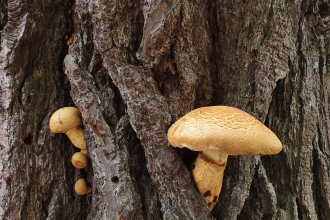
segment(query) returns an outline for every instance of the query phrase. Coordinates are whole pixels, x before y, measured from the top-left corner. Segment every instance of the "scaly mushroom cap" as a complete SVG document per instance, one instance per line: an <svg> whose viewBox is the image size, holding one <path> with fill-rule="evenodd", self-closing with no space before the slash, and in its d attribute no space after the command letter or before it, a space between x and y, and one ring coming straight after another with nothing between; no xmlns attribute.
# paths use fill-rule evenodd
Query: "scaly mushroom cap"
<svg viewBox="0 0 330 220"><path fill-rule="evenodd" d="M64 133L69 130L82 124L81 114L79 110L75 107L65 107L59 109L53 113L49 121L49 124L51 132L56 133Z"/></svg>
<svg viewBox="0 0 330 220"><path fill-rule="evenodd" d="M243 154L252 155L276 154L282 150L282 144L275 134L268 128L258 120L249 114L241 110L232 107L224 106L211 106L196 109L188 113L173 124L168 131L168 139L172 146L183 148L184 147L196 151L212 150L221 152L228 155L239 155Z"/></svg>

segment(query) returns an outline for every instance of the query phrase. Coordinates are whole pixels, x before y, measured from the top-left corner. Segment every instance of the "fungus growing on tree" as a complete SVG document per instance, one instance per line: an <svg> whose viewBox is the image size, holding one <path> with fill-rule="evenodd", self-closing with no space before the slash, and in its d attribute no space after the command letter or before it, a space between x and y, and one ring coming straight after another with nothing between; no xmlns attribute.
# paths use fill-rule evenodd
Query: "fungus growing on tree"
<svg viewBox="0 0 330 220"><path fill-rule="evenodd" d="M88 155L87 156L87 152L88 154L87 149L81 149L80 152L86 155L87 157Z"/></svg>
<svg viewBox="0 0 330 220"><path fill-rule="evenodd" d="M168 131L168 139L172 146L181 148L185 147L198 152L198 156L194 162L194 167L192 174L198 189L202 195L207 205L208 210L212 210L218 200L222 185L223 177L227 161L228 155L239 155L246 154L252 156L259 155L276 154L282 150L282 144L275 134L268 128L258 120L249 114L241 110L232 107L224 106L211 106L196 109L188 113L173 124Z"/></svg>
<svg viewBox="0 0 330 220"><path fill-rule="evenodd" d="M74 186L74 189L77 195L85 195L91 193L92 189L89 187L88 187L86 182L84 178L81 178L77 180Z"/></svg>
<svg viewBox="0 0 330 220"><path fill-rule="evenodd" d="M81 114L79 110L77 108L73 107L65 107L59 109L52 114L49 121L49 125L51 132L56 133L65 133L68 137L74 146L81 149L86 149L86 143L84 139L84 132L82 128L80 126L82 123Z"/></svg>
<svg viewBox="0 0 330 220"><path fill-rule="evenodd" d="M88 159L86 155L84 153L80 152L76 152L76 153L72 155L71 162L73 165L75 167L79 169L85 168L86 167L88 163Z"/></svg>

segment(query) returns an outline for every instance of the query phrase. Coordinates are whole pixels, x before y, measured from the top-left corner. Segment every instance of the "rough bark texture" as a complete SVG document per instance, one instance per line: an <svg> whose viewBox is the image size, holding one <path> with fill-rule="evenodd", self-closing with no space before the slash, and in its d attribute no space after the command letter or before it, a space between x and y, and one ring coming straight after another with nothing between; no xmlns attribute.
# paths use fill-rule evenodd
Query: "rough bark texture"
<svg viewBox="0 0 330 220"><path fill-rule="evenodd" d="M330 214L329 92L330 88L330 6L328 1L256 1L198 0L139 1L121 0L42 1L2 0L0 4L0 35L1 39L0 68L0 219L7 219L243 219L327 219ZM208 105L230 105L249 112L273 130L283 143L283 150L279 155L258 157L241 156L229 157L219 202L212 212L208 212L201 196L196 189L189 170L196 154L188 150L178 150L170 146L166 137L167 130L174 121L192 109ZM64 106L76 106L82 114L90 164L86 169L78 170L71 166L70 157L76 151L65 135L53 134L49 131L48 122L50 115L57 109ZM74 182L83 176L93 190L91 196L77 196L73 190Z"/></svg>

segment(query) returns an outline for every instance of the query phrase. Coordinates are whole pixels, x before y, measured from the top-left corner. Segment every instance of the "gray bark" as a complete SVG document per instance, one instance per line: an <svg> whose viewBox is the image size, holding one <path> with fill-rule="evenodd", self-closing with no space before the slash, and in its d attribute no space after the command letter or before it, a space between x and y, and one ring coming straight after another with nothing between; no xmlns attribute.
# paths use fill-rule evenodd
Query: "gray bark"
<svg viewBox="0 0 330 220"><path fill-rule="evenodd" d="M1 39L0 72L0 219L259 219L326 219L330 215L329 97L330 73L329 46L330 4L326 1L227 1L223 0L199 1L178 0L166 1L92 0L64 2L60 1L37 1L8 0L0 2L0 35ZM192 109L208 105L230 105L247 111L271 128L283 143L283 150L279 155L258 157L242 156L229 157L219 203L210 214L193 182L189 169L196 154L188 150L177 150L167 142L166 131L173 122ZM74 169L69 161L75 150L65 135L50 133L48 125L49 116L57 109L64 106L76 106L82 114L85 137L90 158L88 167L81 170ZM77 196L73 190L74 182L83 176L93 189L91 196Z"/></svg>

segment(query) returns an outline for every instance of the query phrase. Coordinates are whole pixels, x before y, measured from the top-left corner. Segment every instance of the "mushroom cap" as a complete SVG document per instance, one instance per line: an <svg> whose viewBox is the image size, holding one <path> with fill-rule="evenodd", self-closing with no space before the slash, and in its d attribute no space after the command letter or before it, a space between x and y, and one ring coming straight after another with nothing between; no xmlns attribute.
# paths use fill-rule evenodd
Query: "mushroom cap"
<svg viewBox="0 0 330 220"><path fill-rule="evenodd" d="M75 189L76 194L80 195L84 195L89 193L91 192L91 188L87 186L87 184L85 180L86 179L81 178L77 180L74 186L74 191Z"/></svg>
<svg viewBox="0 0 330 220"><path fill-rule="evenodd" d="M63 133L69 130L82 124L81 114L79 110L75 107L63 107L54 112L50 118L49 123L50 128L51 132L56 133Z"/></svg>
<svg viewBox="0 0 330 220"><path fill-rule="evenodd" d="M71 164L72 162L73 166L79 169L85 168L86 167L88 163L88 159L86 155L84 153L80 152L77 152L73 154L71 160Z"/></svg>
<svg viewBox="0 0 330 220"><path fill-rule="evenodd" d="M236 108L225 106L211 106L196 109L188 113L173 124L168 131L168 139L172 146L181 148L185 147L195 151L216 150L229 155L239 155L243 154L252 155L276 154L282 150L282 145L280 141L274 133L257 119L245 112Z"/></svg>

